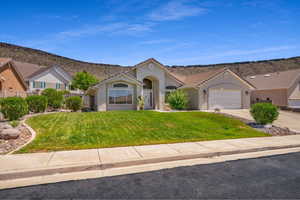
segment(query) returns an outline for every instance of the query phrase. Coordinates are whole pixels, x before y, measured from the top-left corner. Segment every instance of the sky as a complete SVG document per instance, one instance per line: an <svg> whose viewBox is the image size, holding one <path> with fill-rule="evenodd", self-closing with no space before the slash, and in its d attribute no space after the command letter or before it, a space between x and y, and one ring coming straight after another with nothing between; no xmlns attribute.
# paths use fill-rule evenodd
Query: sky
<svg viewBox="0 0 300 200"><path fill-rule="evenodd" d="M231 62L250 61L300 56L300 0L64 0L20 0L16 1L1 1L0 24L0 41L42 50L63 56L79 60L98 63L133 65L152 57L166 65L184 65L211 64Z"/></svg>

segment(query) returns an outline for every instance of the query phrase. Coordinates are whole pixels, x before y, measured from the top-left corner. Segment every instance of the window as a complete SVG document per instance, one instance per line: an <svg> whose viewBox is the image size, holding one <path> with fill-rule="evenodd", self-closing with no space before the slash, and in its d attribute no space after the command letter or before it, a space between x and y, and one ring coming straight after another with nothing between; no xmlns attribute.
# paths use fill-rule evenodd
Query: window
<svg viewBox="0 0 300 200"><path fill-rule="evenodd" d="M56 89L61 89L61 84L60 83L56 83Z"/></svg>
<svg viewBox="0 0 300 200"><path fill-rule="evenodd" d="M112 86L115 88L128 88L128 85L123 83L117 83Z"/></svg>
<svg viewBox="0 0 300 200"><path fill-rule="evenodd" d="M33 88L46 88L46 82L34 81L33 82Z"/></svg>
<svg viewBox="0 0 300 200"><path fill-rule="evenodd" d="M132 104L133 100L133 91L130 89L109 89L109 104Z"/></svg>
<svg viewBox="0 0 300 200"><path fill-rule="evenodd" d="M175 86L166 86L166 90L176 90L178 88Z"/></svg>

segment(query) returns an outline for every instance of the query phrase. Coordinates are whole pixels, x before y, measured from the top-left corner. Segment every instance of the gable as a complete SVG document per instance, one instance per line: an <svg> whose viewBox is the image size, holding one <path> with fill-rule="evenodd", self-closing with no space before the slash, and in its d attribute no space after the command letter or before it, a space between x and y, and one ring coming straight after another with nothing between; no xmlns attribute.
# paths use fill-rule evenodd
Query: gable
<svg viewBox="0 0 300 200"><path fill-rule="evenodd" d="M4 85L4 89L10 90L21 91L26 91L27 87L26 85L21 79L16 71L11 67L7 67L1 71L0 74L1 78L3 79L2 81L4 82L3 87Z"/></svg>
<svg viewBox="0 0 300 200"><path fill-rule="evenodd" d="M53 68L46 70L30 78L31 81L37 81L53 83L62 83L66 84L70 82L72 80L68 80L68 77L62 76L64 75L58 72L58 71Z"/></svg>
<svg viewBox="0 0 300 200"><path fill-rule="evenodd" d="M255 89L252 85L247 82L231 71L229 70L224 70L223 72L219 73L212 77L206 80L199 85L200 86L218 85L223 84L241 86L239 87L250 89Z"/></svg>

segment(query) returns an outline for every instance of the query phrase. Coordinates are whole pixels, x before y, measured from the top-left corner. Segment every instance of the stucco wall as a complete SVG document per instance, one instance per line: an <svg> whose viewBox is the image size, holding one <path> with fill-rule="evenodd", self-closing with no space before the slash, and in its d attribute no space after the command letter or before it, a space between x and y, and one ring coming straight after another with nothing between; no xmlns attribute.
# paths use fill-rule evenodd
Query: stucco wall
<svg viewBox="0 0 300 200"><path fill-rule="evenodd" d="M198 109L199 107L198 92L198 90L194 88L185 88L187 89L183 89L186 93L188 97L188 109Z"/></svg>
<svg viewBox="0 0 300 200"><path fill-rule="evenodd" d="M235 89L239 89L241 90L242 98L242 108L246 109L250 107L250 93L251 91L249 87L235 76L233 75L229 72L224 72L207 81L199 87L199 109L204 110L208 109L208 105L209 91L210 88L214 88ZM205 89L206 93L205 95L204 91ZM245 94L247 90L248 94Z"/></svg>
<svg viewBox="0 0 300 200"><path fill-rule="evenodd" d="M260 100L264 100L264 102L268 98L271 100L274 105L281 106L287 106L287 90L285 89L276 89L272 90L256 90L252 91L251 96L251 102L253 103L257 102L257 98Z"/></svg>

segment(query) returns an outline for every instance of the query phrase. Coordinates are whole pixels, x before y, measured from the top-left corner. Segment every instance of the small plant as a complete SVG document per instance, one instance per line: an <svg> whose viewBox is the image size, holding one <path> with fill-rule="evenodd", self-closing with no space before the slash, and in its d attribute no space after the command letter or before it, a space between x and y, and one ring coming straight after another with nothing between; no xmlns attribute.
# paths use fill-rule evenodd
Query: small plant
<svg viewBox="0 0 300 200"><path fill-rule="evenodd" d="M30 111L34 113L38 113L45 112L46 109L48 104L48 100L46 96L34 95L30 96L29 95L26 99L28 106Z"/></svg>
<svg viewBox="0 0 300 200"><path fill-rule="evenodd" d="M20 122L18 120L14 120L10 122L10 125L14 128L18 126L19 126Z"/></svg>
<svg viewBox="0 0 300 200"><path fill-rule="evenodd" d="M255 120L256 122L264 125L270 123L271 123L277 119L279 114L278 109L276 106L270 103L256 103L251 106L251 108L250 112L252 116Z"/></svg>
<svg viewBox="0 0 300 200"><path fill-rule="evenodd" d="M221 109L219 108L215 108L214 111L216 113L220 113Z"/></svg>
<svg viewBox="0 0 300 200"><path fill-rule="evenodd" d="M68 97L66 100L66 107L71 110L75 112L81 109L82 105L82 101L81 97L77 96L70 96L72 97Z"/></svg>
<svg viewBox="0 0 300 200"><path fill-rule="evenodd" d="M144 102L144 97L143 96L139 96L137 99L137 105L138 105L137 109L140 110L144 110L145 100Z"/></svg>
<svg viewBox="0 0 300 200"><path fill-rule="evenodd" d="M48 107L54 109L58 109L62 107L64 99L63 92L55 90L56 89L50 88L48 88L44 90L43 89L42 94L43 96L47 97L48 101Z"/></svg>
<svg viewBox="0 0 300 200"><path fill-rule="evenodd" d="M172 109L181 110L186 108L188 102L186 93L182 90L174 90L176 91L172 91L168 96L168 102L170 106Z"/></svg>
<svg viewBox="0 0 300 200"><path fill-rule="evenodd" d="M16 120L17 120L22 117L28 113L28 107L27 103L23 98L19 97L9 97L2 99L0 103L1 103L1 111L6 119L11 120L9 121Z"/></svg>

